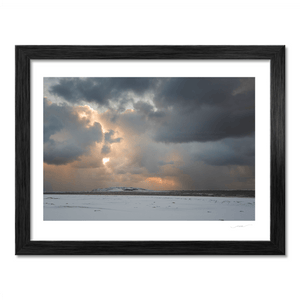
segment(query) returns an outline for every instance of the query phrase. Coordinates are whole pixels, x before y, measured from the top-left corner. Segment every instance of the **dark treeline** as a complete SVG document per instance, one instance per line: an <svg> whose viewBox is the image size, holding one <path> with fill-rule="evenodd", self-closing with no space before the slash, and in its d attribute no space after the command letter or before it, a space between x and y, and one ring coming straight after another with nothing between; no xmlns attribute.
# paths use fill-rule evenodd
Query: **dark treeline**
<svg viewBox="0 0 300 300"><path fill-rule="evenodd" d="M255 198L255 190L171 190L169 191L151 191L147 192L129 191L107 192L44 192L44 194L68 194L91 195L147 195L168 196L196 196L200 197L201 196L206 197L204 196L211 197L244 197Z"/></svg>

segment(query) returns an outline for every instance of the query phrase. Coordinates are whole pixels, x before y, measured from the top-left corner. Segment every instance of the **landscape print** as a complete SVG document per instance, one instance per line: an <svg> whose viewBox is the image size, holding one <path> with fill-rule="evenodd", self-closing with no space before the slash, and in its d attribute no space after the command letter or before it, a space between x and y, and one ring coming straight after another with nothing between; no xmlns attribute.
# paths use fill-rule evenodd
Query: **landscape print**
<svg viewBox="0 0 300 300"><path fill-rule="evenodd" d="M64 220L68 221L110 220L114 221L153 220L214 221L255 220L255 78L212 77L156 78L138 77L102 77L92 78L46 77L44 83L44 221Z"/></svg>

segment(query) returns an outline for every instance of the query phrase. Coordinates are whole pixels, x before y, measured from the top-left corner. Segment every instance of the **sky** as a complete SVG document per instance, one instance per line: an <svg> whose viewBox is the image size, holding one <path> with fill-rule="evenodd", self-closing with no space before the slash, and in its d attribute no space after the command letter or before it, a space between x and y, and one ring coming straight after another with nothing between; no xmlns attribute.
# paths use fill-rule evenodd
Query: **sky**
<svg viewBox="0 0 300 300"><path fill-rule="evenodd" d="M158 190L225 189L255 189L255 78L199 78L195 77L175 78L150 78L144 77L100 78L53 78L46 77L44 84L44 191L89 191L93 189L117 186L135 187Z"/></svg>

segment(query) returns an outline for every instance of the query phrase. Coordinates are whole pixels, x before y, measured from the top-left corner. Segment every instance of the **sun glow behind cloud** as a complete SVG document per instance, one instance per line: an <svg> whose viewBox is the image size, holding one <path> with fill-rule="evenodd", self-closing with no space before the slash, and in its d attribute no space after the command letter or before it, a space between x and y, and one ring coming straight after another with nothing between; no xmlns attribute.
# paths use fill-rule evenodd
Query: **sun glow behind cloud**
<svg viewBox="0 0 300 300"><path fill-rule="evenodd" d="M108 158L103 158L102 160L104 165L108 162L109 162L110 159Z"/></svg>

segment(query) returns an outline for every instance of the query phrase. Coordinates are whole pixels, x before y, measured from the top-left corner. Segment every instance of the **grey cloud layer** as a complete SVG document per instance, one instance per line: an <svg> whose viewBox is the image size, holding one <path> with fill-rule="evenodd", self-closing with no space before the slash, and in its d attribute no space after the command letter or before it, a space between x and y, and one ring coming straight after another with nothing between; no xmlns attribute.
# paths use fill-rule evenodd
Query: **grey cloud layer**
<svg viewBox="0 0 300 300"><path fill-rule="evenodd" d="M167 81L161 88L154 99L155 105L162 110L167 110L165 120L163 124L155 134L155 141L178 143L198 141L202 142L211 141L215 141L231 137L243 137L254 133L255 119L255 112L254 107L255 103L254 84L254 79L249 78L244 82L237 78L175 78ZM247 89L241 88L247 83Z"/></svg>
<svg viewBox="0 0 300 300"><path fill-rule="evenodd" d="M153 93L153 105L142 100L132 103L137 113L146 117L147 121L157 123L151 126L156 129L153 137L156 141L170 143L183 143L197 141L203 142L219 140L232 137L243 137L254 133L255 115L255 109L254 78L125 78L62 78L50 88L50 92L61 97L70 102L75 103L81 100L89 102L94 102L100 105L109 107L112 102L123 108L129 102L134 101L128 96L129 92L133 93L137 99L142 98L147 93ZM115 115L113 121L119 116ZM131 121L136 122L137 118Z"/></svg>
<svg viewBox="0 0 300 300"><path fill-rule="evenodd" d="M254 137L255 129L255 83L254 78L82 78L57 78L48 89L49 94L59 96L71 104L88 103L95 103L99 106L109 109L100 116L114 128L102 136L101 127L99 123L87 128L82 120L78 120L72 113L72 107L57 105L45 106L45 153L45 161L54 164L64 164L76 160L80 155L88 153L90 145L97 141L104 141L101 150L102 154L112 154L113 143L126 143L129 138L132 143L132 156L126 164L121 156L119 165L115 160L111 160L110 165L114 167L116 174L141 174L145 171L149 174L168 174L163 172L173 172L176 168L183 174L187 174L196 182L195 187L217 187L214 181L219 180L218 188L223 188L233 180L229 178L229 166L238 170L234 176L237 183L247 181L245 187L250 188L254 181L255 141ZM66 131L69 137L63 142L55 141L49 137L53 134ZM171 150L181 154L182 164L167 155ZM122 113L130 102L135 111ZM115 135L119 129L123 132L122 139ZM241 170L248 170L244 176Z"/></svg>
<svg viewBox="0 0 300 300"><path fill-rule="evenodd" d="M125 96L131 91L139 100L132 103L136 113L123 115L115 110L111 110L111 121L132 129L131 131L140 134L150 130L154 141L166 143L181 143L219 141L230 138L241 138L254 135L255 125L255 103L254 78L82 78L61 78L50 87L50 93L57 95L72 103L82 100L93 102L109 107L111 100L122 106L126 105L127 101L132 101L131 97ZM113 132L105 133L106 144L102 153L109 153L109 144L113 142L120 142L120 139L111 139ZM141 99L146 93L152 93L154 105ZM53 128L49 128L49 132L61 126L58 120L52 123Z"/></svg>
<svg viewBox="0 0 300 300"><path fill-rule="evenodd" d="M71 103L79 103L80 101L93 102L100 105L109 106L109 100L118 102L120 104L126 104L127 101L131 101L126 97L128 92L132 92L137 95L141 96L152 88L157 80L154 78L113 78L61 78L58 84L55 84L49 88L49 92L52 94L63 98Z"/></svg>
<svg viewBox="0 0 300 300"><path fill-rule="evenodd" d="M153 101L155 106L144 101L138 101L132 104L138 114L146 116L149 121L155 121L158 125L154 137L155 141L170 143L183 143L197 141L215 141L231 137L241 137L254 133L254 105L255 101L254 86L254 78L133 78L62 78L50 88L50 93L57 95L72 103L82 100L89 102L94 102L100 105L109 107L112 101L122 107L133 100L128 95L129 91L139 99L148 92L154 95Z"/></svg>
<svg viewBox="0 0 300 300"><path fill-rule="evenodd" d="M235 139L237 138L230 138L215 142L199 143L195 142L188 144L184 144L182 148L184 152L189 154L193 161L201 161L209 165L216 166L240 165L241 166L254 166L255 162L255 145L254 136Z"/></svg>
<svg viewBox="0 0 300 300"><path fill-rule="evenodd" d="M88 127L89 123L86 119L79 119L77 114L74 113L73 108L66 105L51 104L47 101L44 101L44 162L57 165L66 164L77 160L79 156L89 152L89 146L93 145L96 142L100 142L102 139L102 129L100 124L96 122L92 126ZM60 132L63 136L61 140L50 137Z"/></svg>

